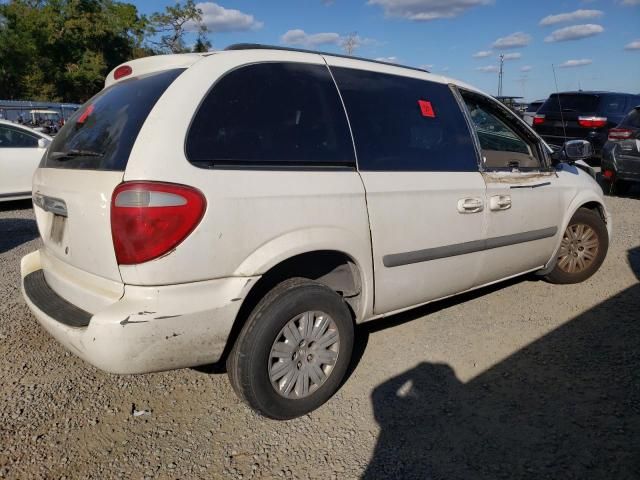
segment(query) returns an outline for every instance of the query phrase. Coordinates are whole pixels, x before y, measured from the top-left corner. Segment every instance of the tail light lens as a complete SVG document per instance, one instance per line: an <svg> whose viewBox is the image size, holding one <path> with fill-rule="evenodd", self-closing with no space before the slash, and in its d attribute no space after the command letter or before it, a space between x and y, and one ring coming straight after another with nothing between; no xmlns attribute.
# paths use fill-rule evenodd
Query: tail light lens
<svg viewBox="0 0 640 480"><path fill-rule="evenodd" d="M602 173L603 177L608 179L612 179L614 176L614 172L611 170L604 170Z"/></svg>
<svg viewBox="0 0 640 480"><path fill-rule="evenodd" d="M119 185L113 193L111 205L111 222L112 236L117 260L120 265L139 264L160 257L175 248L192 232L202 219L206 206L206 201L201 191L186 186L166 183L146 182L126 182Z"/></svg>
<svg viewBox="0 0 640 480"><path fill-rule="evenodd" d="M114 72L114 79L117 80L126 76L128 76L132 74L132 68L128 65L122 65L117 68Z"/></svg>
<svg viewBox="0 0 640 480"><path fill-rule="evenodd" d="M540 125L544 124L545 120L545 115L543 114L536 114L533 119L533 125Z"/></svg>
<svg viewBox="0 0 640 480"><path fill-rule="evenodd" d="M606 126L607 122L607 117L585 116L578 117L578 122L581 127L588 128L600 128Z"/></svg>
<svg viewBox="0 0 640 480"><path fill-rule="evenodd" d="M633 131L628 129L620 128L614 128L609 131L608 139L611 140L623 140L631 138L633 134Z"/></svg>

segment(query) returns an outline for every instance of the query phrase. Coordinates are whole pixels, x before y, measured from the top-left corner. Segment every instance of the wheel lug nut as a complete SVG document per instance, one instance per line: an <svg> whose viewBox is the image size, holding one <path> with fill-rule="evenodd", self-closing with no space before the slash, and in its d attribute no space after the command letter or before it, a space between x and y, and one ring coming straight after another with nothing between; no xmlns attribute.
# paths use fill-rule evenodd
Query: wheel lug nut
<svg viewBox="0 0 640 480"><path fill-rule="evenodd" d="M313 355L309 354L307 357L307 361L309 361L309 362L313 360Z"/></svg>

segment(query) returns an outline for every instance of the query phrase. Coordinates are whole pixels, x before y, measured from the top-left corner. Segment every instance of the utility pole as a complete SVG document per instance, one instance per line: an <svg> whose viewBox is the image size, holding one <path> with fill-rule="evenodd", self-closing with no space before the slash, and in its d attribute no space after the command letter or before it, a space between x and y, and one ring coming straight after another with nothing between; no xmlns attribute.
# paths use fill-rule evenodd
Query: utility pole
<svg viewBox="0 0 640 480"><path fill-rule="evenodd" d="M504 54L501 54L499 58L500 58L499 78L498 91L498 97L502 96L503 92L503 72L504 58Z"/></svg>
<svg viewBox="0 0 640 480"><path fill-rule="evenodd" d="M524 99L526 96L526 85L528 81L528 77L526 76L522 76L516 81L521 84L522 90L522 95Z"/></svg>
<svg viewBox="0 0 640 480"><path fill-rule="evenodd" d="M350 56L353 55L354 51L358 46L358 39L357 32L352 32L347 35L343 40L341 45L345 53Z"/></svg>

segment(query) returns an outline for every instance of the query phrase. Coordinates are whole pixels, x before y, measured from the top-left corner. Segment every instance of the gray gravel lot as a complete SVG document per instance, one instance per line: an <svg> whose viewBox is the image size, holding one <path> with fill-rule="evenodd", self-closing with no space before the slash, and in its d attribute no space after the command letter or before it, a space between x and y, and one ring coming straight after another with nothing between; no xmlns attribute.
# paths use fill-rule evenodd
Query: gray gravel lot
<svg viewBox="0 0 640 480"><path fill-rule="evenodd" d="M43 331L25 305L20 294L19 259L40 245L29 202L0 205L0 478L401 478L494 478L640 479L640 197L606 199L614 217L615 233L607 260L595 277L580 285L556 287L529 277L423 308L359 328L356 360L350 377L336 396L319 410L303 418L287 422L275 422L258 417L236 399L225 375L213 369L193 369L139 376L114 376L99 371L67 352ZM133 417L132 410L146 410L150 413Z"/></svg>

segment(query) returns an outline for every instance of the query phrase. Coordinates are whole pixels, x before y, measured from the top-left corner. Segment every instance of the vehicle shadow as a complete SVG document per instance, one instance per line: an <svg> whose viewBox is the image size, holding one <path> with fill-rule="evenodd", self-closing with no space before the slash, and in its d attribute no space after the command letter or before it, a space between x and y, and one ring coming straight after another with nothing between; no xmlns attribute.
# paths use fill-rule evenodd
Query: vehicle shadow
<svg viewBox="0 0 640 480"><path fill-rule="evenodd" d="M512 355L467 383L460 382L449 365L422 363L376 387L371 396L375 417L381 429L375 451L363 479L389 478L490 479L502 478L561 479L578 478L626 479L640 478L640 322L640 282L584 313ZM628 259L631 267L640 280L640 247L629 251Z"/></svg>
<svg viewBox="0 0 640 480"><path fill-rule="evenodd" d="M36 222L32 219L16 218L0 218L0 254L5 252L34 239L38 236L38 231Z"/></svg>
<svg viewBox="0 0 640 480"><path fill-rule="evenodd" d="M14 200L10 201L0 202L0 211L21 210L25 210L33 208L33 205L31 199L24 200Z"/></svg>

